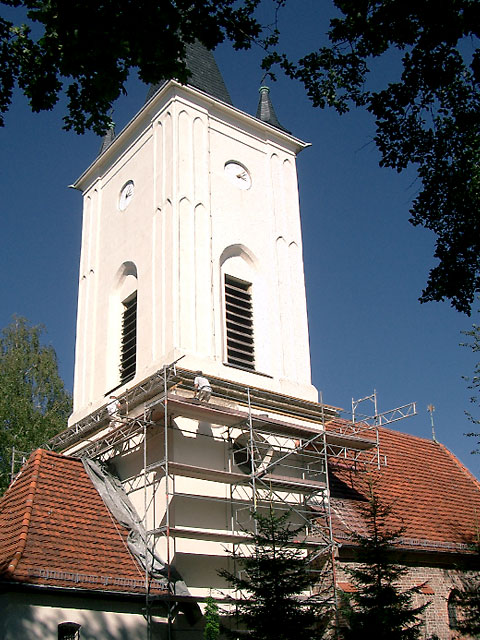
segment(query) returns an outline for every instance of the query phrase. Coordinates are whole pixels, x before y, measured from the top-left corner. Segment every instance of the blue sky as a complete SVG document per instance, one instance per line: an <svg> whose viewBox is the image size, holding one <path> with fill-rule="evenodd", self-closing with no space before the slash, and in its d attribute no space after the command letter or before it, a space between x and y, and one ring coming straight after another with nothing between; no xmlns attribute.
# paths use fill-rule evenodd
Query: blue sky
<svg viewBox="0 0 480 640"><path fill-rule="evenodd" d="M433 263L433 234L408 224L408 208L419 188L413 171L401 175L378 167L379 156L373 141L373 123L367 115L358 111L342 116L312 108L301 87L285 78L269 85L279 121L296 136L313 144L298 157L298 168L312 362L313 381L327 403L349 409L352 400L377 391L380 412L416 400L418 416L392 425L397 429L428 438L432 436L427 404L433 404L437 439L453 451L478 477L480 457L469 454L476 442L462 435L472 428L464 413L470 408L468 388L462 376L472 374L475 359L470 350L459 346L462 331L470 328L473 320L453 310L448 303L419 304L417 300ZM101 142L92 133L81 137L61 130L62 105L52 112L32 115L23 97L17 95L0 135L1 293L0 326L8 324L15 313L47 326L47 341L55 346L66 387L72 389L77 285L81 231L81 194L68 188L96 156ZM215 54L236 107L255 114L262 77L258 52L237 53L225 44ZM114 116L118 131L143 104L147 88L131 81L128 96L119 102ZM302 33L301 44L307 48L319 25L302 17L310 29ZM296 17L293 13L284 17L294 33ZM307 9L315 3L301 2Z"/></svg>

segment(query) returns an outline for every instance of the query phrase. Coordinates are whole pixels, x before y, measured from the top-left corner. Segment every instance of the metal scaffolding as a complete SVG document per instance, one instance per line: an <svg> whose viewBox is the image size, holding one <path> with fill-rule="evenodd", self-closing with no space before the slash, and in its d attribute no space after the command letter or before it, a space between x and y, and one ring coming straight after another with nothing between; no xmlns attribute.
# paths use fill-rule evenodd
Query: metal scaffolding
<svg viewBox="0 0 480 640"><path fill-rule="evenodd" d="M169 570L167 608L169 635L177 603L175 584L170 574L176 540L185 537L222 543L241 555L249 545L248 531L256 525L250 514L271 505L275 509L287 511L296 526L302 526L304 533L299 543L309 550L313 562L312 569L322 574L325 601L334 605L336 600L334 569L335 542L333 534L328 471L329 462L335 460L353 466L387 464L379 449L378 427L415 414L415 403L378 414L376 393L352 403L352 416L347 420L337 408L276 393L209 376L213 391L211 403L201 403L193 397L194 372L178 367L178 359L119 397L121 409L115 419L109 421L105 406L53 439L49 444L56 449L70 449L70 455L106 460L124 454L132 445L143 450L142 472L144 521L147 547L154 550L161 538ZM177 458L173 451L172 442L176 434L192 436L178 421L179 419L215 425L215 442L220 442L228 454L223 468L199 462L194 464ZM211 504L222 503L229 514L229 525L220 530L203 527L186 527L173 516L172 506L176 498L191 501L205 500ZM201 479L228 487L228 496L203 495L201 491L178 491L175 478ZM152 612L148 566L145 572L146 614L149 630ZM359 405L373 403L374 413L369 416L359 416ZM152 433L163 438L156 452L152 451L149 442ZM163 491L160 511L157 502Z"/></svg>

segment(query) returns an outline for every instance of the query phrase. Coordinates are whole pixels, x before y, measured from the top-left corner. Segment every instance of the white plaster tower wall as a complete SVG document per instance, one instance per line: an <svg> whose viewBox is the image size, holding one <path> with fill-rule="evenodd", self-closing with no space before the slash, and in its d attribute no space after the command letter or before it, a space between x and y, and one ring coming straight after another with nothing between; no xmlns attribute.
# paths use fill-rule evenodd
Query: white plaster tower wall
<svg viewBox="0 0 480 640"><path fill-rule="evenodd" d="M278 380L289 380L305 385L310 384L310 363L298 199L294 151L252 128L233 128L230 123L211 119L212 151L212 204L214 260L220 259L220 271L235 270L229 274L252 282L255 331L255 353L256 369ZM224 164L233 158L247 168L251 176L251 188L239 190L225 178ZM217 353L224 348L223 319L217 316L216 323L222 329L217 338ZM223 297L220 290L216 297Z"/></svg>
<svg viewBox="0 0 480 640"><path fill-rule="evenodd" d="M129 388L166 364L183 355L182 366L244 383L315 400L317 394L310 381L310 366L295 156L305 145L298 140L196 90L171 81L144 108L74 185L84 193L84 212L78 308L73 423L105 403L109 392L119 386L119 359L122 304L137 292L137 348L135 377L126 384ZM251 284L254 331L255 368L249 372L226 364L224 274ZM233 162L246 169L251 183L247 189L225 168ZM123 211L118 206L123 187L133 182L133 196Z"/></svg>

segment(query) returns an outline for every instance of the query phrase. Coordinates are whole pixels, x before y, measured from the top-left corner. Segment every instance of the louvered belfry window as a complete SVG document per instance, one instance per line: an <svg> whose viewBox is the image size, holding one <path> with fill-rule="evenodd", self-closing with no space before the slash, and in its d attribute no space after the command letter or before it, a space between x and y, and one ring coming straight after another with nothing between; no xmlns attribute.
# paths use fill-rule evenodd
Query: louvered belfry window
<svg viewBox="0 0 480 640"><path fill-rule="evenodd" d="M225 296L226 320L227 363L253 370L255 368L254 355L253 316L252 307L251 284L225 274Z"/></svg>
<svg viewBox="0 0 480 640"><path fill-rule="evenodd" d="M137 333L137 295L136 293L123 303L123 308L121 346L120 383L123 384L133 379L135 375L136 369Z"/></svg>

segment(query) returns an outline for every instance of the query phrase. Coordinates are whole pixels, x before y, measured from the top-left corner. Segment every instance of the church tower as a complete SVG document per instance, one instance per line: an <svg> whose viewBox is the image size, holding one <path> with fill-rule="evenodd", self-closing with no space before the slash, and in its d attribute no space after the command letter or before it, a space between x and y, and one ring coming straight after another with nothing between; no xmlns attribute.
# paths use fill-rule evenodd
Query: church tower
<svg viewBox="0 0 480 640"><path fill-rule="evenodd" d="M181 367L217 377L313 401L318 398L311 377L295 155L308 146L281 127L271 104L267 88L261 88L257 118L234 108L212 55L199 45L190 46L187 62L192 73L188 86L172 80L152 89L144 106L119 134L103 146L101 154L73 185L83 193L84 209L77 322L73 425L103 405L112 393L119 394L146 379L156 371L183 356Z"/></svg>
<svg viewBox="0 0 480 640"><path fill-rule="evenodd" d="M190 616L177 616L175 609L159 610L149 588L157 580L172 602L180 605L187 597L198 609L211 592L223 599L229 588L221 572L232 565L231 554L250 554L247 531L255 529L252 513L273 508L285 513L313 548L316 565L324 567L326 578L322 599L334 604L333 541L327 468L328 455L354 463L378 464L377 439L361 435L371 427L339 420L338 410L319 402L311 377L295 155L308 146L280 126L266 87L261 88L256 118L234 108L212 55L197 44L189 48L187 62L192 75L188 86L171 80L151 89L145 105L119 135L106 137L100 155L74 184L84 195L84 217L80 275L73 416L67 429L50 440L53 449L84 460L85 468L107 504L124 503L134 516L135 556L144 570L147 621L157 617L192 638ZM194 393L194 378L200 369L214 391L209 399Z"/></svg>

